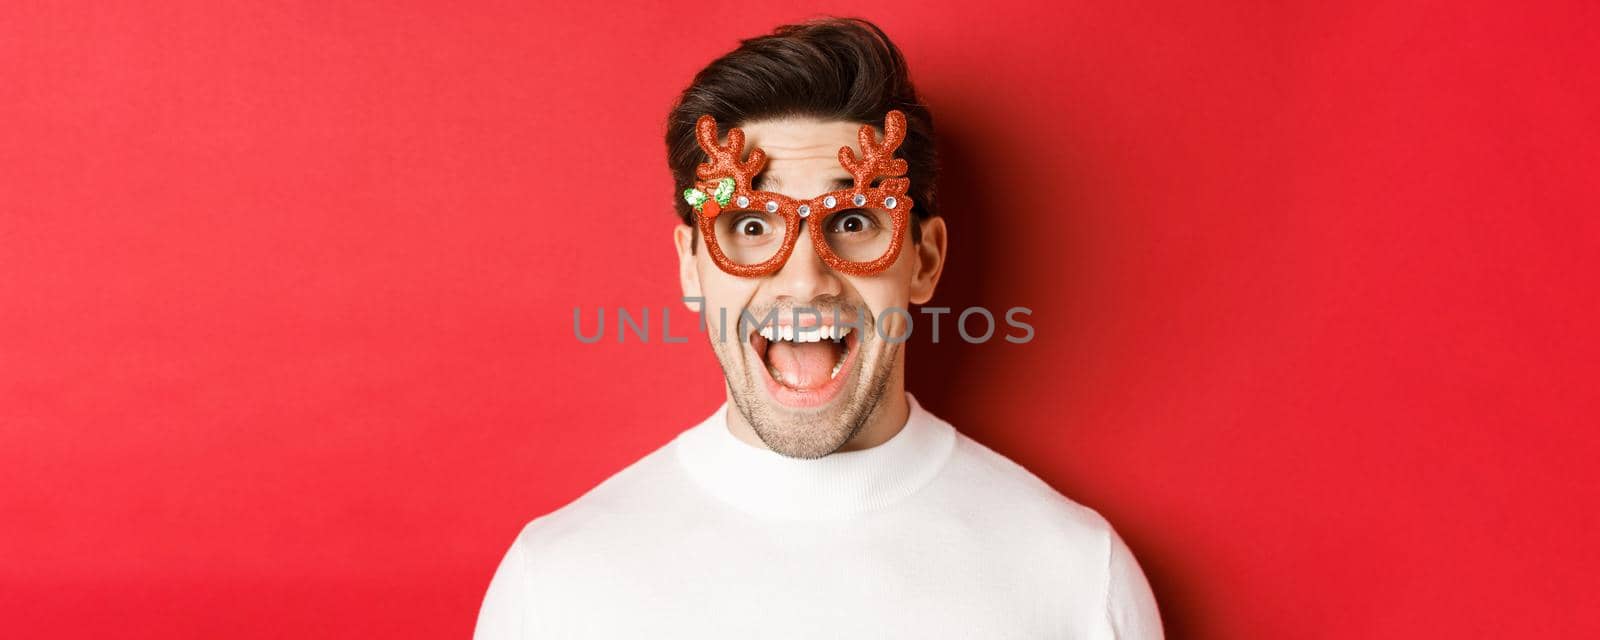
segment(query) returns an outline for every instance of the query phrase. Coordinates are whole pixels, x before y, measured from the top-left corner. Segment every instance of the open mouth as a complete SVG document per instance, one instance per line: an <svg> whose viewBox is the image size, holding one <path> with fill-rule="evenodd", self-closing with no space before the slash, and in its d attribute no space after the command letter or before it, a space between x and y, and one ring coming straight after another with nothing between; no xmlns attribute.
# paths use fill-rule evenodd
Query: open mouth
<svg viewBox="0 0 1600 640"><path fill-rule="evenodd" d="M797 407L816 406L830 401L843 387L855 358L859 341L855 327L827 324L816 324L809 326L779 325L764 326L749 336L751 350L759 361L769 392L781 404Z"/></svg>

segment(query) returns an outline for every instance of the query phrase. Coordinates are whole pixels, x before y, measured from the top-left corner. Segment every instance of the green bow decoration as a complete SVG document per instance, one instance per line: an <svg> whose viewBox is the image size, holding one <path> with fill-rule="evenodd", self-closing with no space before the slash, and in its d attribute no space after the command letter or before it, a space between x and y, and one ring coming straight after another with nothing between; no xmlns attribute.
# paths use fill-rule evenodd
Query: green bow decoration
<svg viewBox="0 0 1600 640"><path fill-rule="evenodd" d="M709 196L703 191L697 188L686 189L683 193L684 200L697 211L702 211L705 202L709 199L715 199L721 207L728 205L734 192L735 182L732 178L724 177L718 181L717 186Z"/></svg>

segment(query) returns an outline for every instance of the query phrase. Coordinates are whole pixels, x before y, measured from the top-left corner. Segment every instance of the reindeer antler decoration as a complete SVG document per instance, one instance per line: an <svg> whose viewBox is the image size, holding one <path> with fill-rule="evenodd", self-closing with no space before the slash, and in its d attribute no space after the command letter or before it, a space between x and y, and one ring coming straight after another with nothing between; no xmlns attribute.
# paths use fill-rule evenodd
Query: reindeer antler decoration
<svg viewBox="0 0 1600 640"><path fill-rule="evenodd" d="M750 181L763 168L766 158L765 153L759 149L753 150L747 160L740 162L739 157L743 150L745 137L743 131L737 127L729 129L727 145L717 145L717 124L710 115L703 115L696 121L696 137L701 147L708 155L710 162L699 164L695 174L702 180L709 180L722 176L732 176L739 191L749 191Z"/></svg>
<svg viewBox="0 0 1600 640"><path fill-rule="evenodd" d="M873 179L881 176L886 178L877 188L903 195L909 187L909 180L901 177L909 171L906 160L893 157L894 152L904 140L906 129L905 116L897 110L888 112L885 119L883 143L878 143L871 126L863 125L858 132L858 143L862 152L862 158L858 161L853 151L848 147L841 147L838 156L840 164L852 175L857 191L871 188Z"/></svg>
<svg viewBox="0 0 1600 640"><path fill-rule="evenodd" d="M699 164L696 169L696 176L703 181L717 180L710 189L689 189L684 192L685 199L697 210L713 216L720 212L720 207L728 205L734 193L749 194L751 181L762 169L766 160L765 153L759 149L753 150L748 159L743 161L738 160L744 145L744 133L737 127L729 129L727 145L719 145L715 120L709 115L701 115L695 125L696 140L708 157L708 162Z"/></svg>

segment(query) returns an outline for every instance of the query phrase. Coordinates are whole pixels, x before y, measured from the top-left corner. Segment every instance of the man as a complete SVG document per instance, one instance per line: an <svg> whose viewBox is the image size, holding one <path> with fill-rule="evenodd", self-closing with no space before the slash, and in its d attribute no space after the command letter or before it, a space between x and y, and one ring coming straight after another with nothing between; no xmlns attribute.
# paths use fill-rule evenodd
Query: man
<svg viewBox="0 0 1600 640"><path fill-rule="evenodd" d="M1132 554L1104 519L923 409L904 389L904 342L911 315L887 312L930 300L945 260L947 229L937 213L933 130L927 109L919 103L899 51L878 28L862 20L830 20L780 28L771 35L747 41L697 74L668 119L669 162L681 193L675 237L683 293L707 322L709 340L723 370L729 401L712 415L570 504L525 526L492 579L477 622L477 638L1161 638L1161 624L1149 587Z"/></svg>

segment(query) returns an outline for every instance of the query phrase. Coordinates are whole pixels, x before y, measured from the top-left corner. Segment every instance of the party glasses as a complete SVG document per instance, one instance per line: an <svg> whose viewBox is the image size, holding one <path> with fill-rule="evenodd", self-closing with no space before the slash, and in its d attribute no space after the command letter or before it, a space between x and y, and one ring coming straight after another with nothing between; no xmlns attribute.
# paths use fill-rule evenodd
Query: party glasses
<svg viewBox="0 0 1600 640"><path fill-rule="evenodd" d="M789 258L800 235L801 220L807 220L812 245L825 264L838 271L864 276L881 272L897 260L913 201L905 195L909 186L907 161L892 156L905 137L905 116L896 109L885 114L883 142L877 140L872 126L863 124L858 133L860 160L849 146L839 148L839 163L852 176L853 186L801 201L773 192L751 190L751 180L762 171L767 155L756 148L741 162L745 134L737 127L727 130L727 145L719 145L716 121L704 114L696 122L696 139L710 160L696 167L697 184L683 192L684 199L696 210L699 228L713 262L726 273L742 277L761 277L778 271Z"/></svg>

